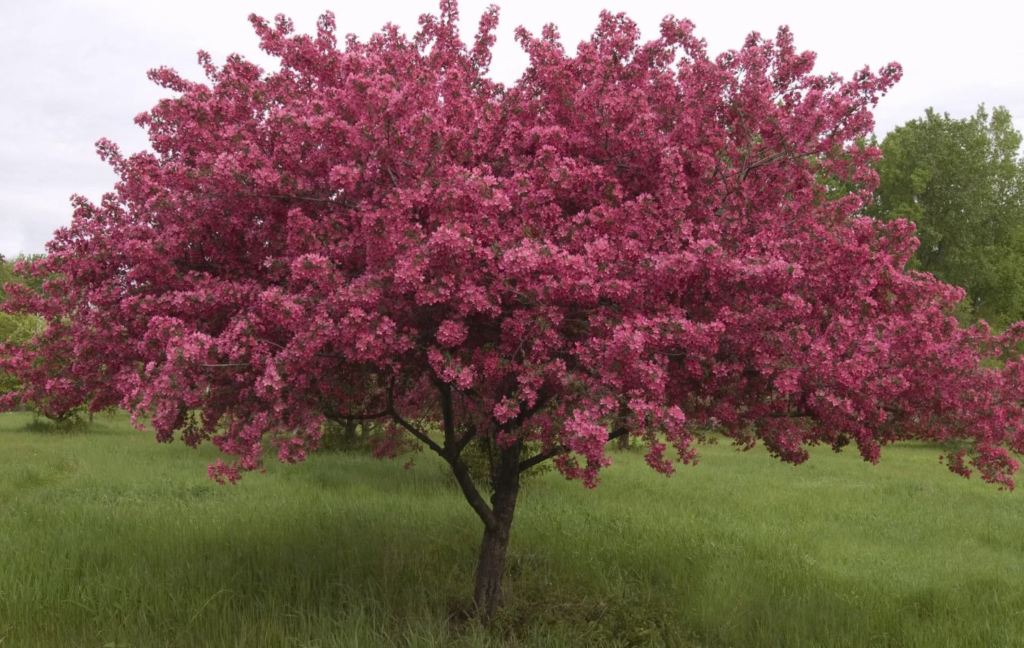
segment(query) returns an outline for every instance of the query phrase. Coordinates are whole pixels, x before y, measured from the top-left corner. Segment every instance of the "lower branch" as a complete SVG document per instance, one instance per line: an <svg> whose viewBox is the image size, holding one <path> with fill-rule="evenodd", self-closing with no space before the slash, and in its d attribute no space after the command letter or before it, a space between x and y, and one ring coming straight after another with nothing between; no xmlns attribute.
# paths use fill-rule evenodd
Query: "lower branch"
<svg viewBox="0 0 1024 648"><path fill-rule="evenodd" d="M471 439L470 434L473 430L467 430L460 439L456 439L455 420L452 391L449 385L440 382L439 387L441 398L442 423L445 439L445 444L443 448L431 446L449 465L466 499L488 529L493 527L497 521L493 508L488 506L472 479L467 466L461 459L462 451Z"/></svg>
<svg viewBox="0 0 1024 648"><path fill-rule="evenodd" d="M487 528L493 528L498 521L491 507L489 507L470 476L468 468L462 460L456 457L448 462L464 496L467 501Z"/></svg>
<svg viewBox="0 0 1024 648"><path fill-rule="evenodd" d="M445 457L444 449L430 438L427 434L417 428L402 417L391 406L388 413L392 419L411 434L417 439L426 445L440 456Z"/></svg>
<svg viewBox="0 0 1024 648"><path fill-rule="evenodd" d="M333 411L324 414L325 418L336 423L341 423L349 421L358 421L373 420L383 418L390 414L389 410L383 410L379 412L367 413L344 413Z"/></svg>
<svg viewBox="0 0 1024 648"><path fill-rule="evenodd" d="M521 462L519 466L519 472L521 473L547 460L562 454L569 452L569 449L563 445L559 445L549 450L540 453ZM608 438L606 443L628 434L629 428L618 428L609 434Z"/></svg>
<svg viewBox="0 0 1024 648"><path fill-rule="evenodd" d="M461 455L461 454L473 439L478 436L478 432L475 426L469 426L461 436L456 440L452 451L456 457Z"/></svg>

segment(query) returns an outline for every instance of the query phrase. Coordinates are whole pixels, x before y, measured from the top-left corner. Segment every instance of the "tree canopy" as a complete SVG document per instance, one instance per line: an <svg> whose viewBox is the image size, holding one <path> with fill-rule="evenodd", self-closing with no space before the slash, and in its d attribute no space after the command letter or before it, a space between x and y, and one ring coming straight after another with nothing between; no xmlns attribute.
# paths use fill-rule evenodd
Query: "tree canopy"
<svg viewBox="0 0 1024 648"><path fill-rule="evenodd" d="M921 243L909 267L933 273L937 278L966 288L968 297L964 314L968 320L983 318L1000 328L1024 318L1024 170L1020 158L1021 134L1014 129L1010 113L1000 106L988 114L982 105L969 119L955 119L928 109L924 118L912 120L887 135L881 145L883 156L878 165L880 180L869 214L887 220L902 218L915 222Z"/></svg>
<svg viewBox="0 0 1024 648"><path fill-rule="evenodd" d="M995 337L984 325L962 329L952 314L964 291L905 267L916 246L911 223L859 216L874 187L877 149L858 145L874 127L870 108L901 75L898 65L856 71L850 79L813 73L814 53L797 51L788 29L769 40L754 32L738 49L712 57L688 20L664 19L658 39L642 43L636 25L622 14L603 13L594 35L570 55L550 25L539 35L516 31L530 66L509 88L487 78L498 9L487 10L472 44L462 44L454 0L446 0L411 39L390 25L364 43L351 37L338 47L333 14L322 16L315 36L295 35L290 20L250 18L264 50L282 62L272 74L235 55L219 68L200 52L208 82L192 82L163 67L150 77L174 95L136 119L148 131L153 151L125 156L108 140L97 147L121 179L98 205L77 197L72 225L57 232L36 272L55 273L41 293L15 289L7 310L41 313L50 325L30 346L4 349L0 367L23 378L24 391L0 399L2 407L42 393L123 405L137 415L150 414L159 441L211 442L236 460L211 466L211 476L229 482L260 466L268 441L283 461L299 461L316 442L323 420L380 419L387 425L384 455L419 446L446 460L484 528L474 595L485 618L501 600L501 578L522 471L550 458L567 478L597 485L608 440L628 433L647 446L647 463L665 474L697 458L695 444L713 429L748 447L760 442L785 462L802 463L808 444L855 445L866 460L878 461L881 445L905 438L947 443L950 468L1010 487L1024 441L1019 391L1021 364L1009 354L1021 327ZM469 443L482 438L496 449L488 500L460 457ZM853 189L841 197L830 194L824 175ZM1008 360L999 371L982 366L993 355Z"/></svg>

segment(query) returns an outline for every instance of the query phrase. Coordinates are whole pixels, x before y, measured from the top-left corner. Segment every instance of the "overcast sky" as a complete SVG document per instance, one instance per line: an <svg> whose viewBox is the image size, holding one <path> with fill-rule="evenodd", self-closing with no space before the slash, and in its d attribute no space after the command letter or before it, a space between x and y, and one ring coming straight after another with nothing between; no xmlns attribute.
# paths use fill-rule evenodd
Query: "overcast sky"
<svg viewBox="0 0 1024 648"><path fill-rule="evenodd" d="M199 48L209 51L218 63L234 51L271 69L274 64L260 52L246 16L252 12L271 18L281 11L292 17L299 32L314 32L316 17L328 8L336 13L339 33L354 33L363 39L390 20L411 33L421 12L437 12L436 0L337 2L325 0L0 0L3 14L0 31L0 255L42 252L54 229L70 223L69 195L79 192L95 200L112 187L115 175L95 156L94 143L102 136L116 141L127 154L147 146L144 133L131 120L167 93L146 80L146 70L162 65L173 66L189 78L202 78L194 55ZM818 52L818 72L838 72L846 77L867 63L874 69L895 60L904 66L904 80L880 103L875 115L879 136L932 107L956 117L968 116L979 104L1008 106L1020 131L1024 125L1024 40L1019 33L1024 11L1023 0L983 0L946 4L957 11L942 11L941 4L907 0L859 0L855 2L788 0L674 1L664 0L517 0L504 3L491 75L509 85L523 70L527 60L511 38L515 27L522 24L535 33L547 22L556 23L570 52L593 31L600 10L626 11L640 26L645 37L655 37L660 19L669 14L692 19L712 53L738 48L751 30L773 36L780 24L791 26L798 49ZM460 8L465 39L470 39L487 1L462 0Z"/></svg>

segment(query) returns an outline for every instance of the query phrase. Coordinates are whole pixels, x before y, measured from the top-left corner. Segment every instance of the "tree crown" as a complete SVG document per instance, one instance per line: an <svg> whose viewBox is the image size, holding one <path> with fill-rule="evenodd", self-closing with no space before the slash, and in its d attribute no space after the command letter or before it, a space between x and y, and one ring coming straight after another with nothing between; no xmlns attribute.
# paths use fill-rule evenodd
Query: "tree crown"
<svg viewBox="0 0 1024 648"><path fill-rule="evenodd" d="M985 369L980 360L1005 353L1019 329L994 338L984 326L961 330L951 314L963 291L904 268L917 243L907 221L880 222L858 215L874 186L877 149L858 145L874 126L870 110L901 73L896 64L848 78L813 74L814 53L798 52L786 28L771 40L752 33L741 48L712 57L689 21L665 18L659 38L643 44L633 21L605 11L592 38L567 55L554 27L515 35L531 62L518 82L508 88L486 77L498 9L487 10L471 45L459 40L456 2L446 0L411 39L390 25L364 43L349 37L339 48L332 13L322 16L315 36L294 34L290 20L250 18L265 51L281 59L281 70L269 74L237 55L218 68L201 52L207 83L192 82L163 67L149 76L176 95L137 117L154 149L126 157L108 140L97 147L121 179L99 205L76 197L73 224L57 233L39 270L59 274L40 295L19 291L8 307L42 313L51 325L41 337L0 364L27 377L25 391L0 402L8 406L41 390L152 413L159 439L209 440L238 460L210 468L222 480L257 467L268 434L284 461L301 460L324 420L380 416L389 420L390 439L380 452L398 452L408 437L450 458L480 435L508 448L529 440L542 448L523 465L553 457L563 474L595 484L609 436L627 433L646 440L650 465L670 473L669 446L682 461L695 460L693 442L712 427L749 446L759 440L785 461L803 462L807 443L854 444L873 462L881 444L909 437L960 444L948 454L951 468L1009 485L1022 444L1016 361L1000 371ZM417 421L444 420L444 445ZM830 195L825 177L853 188L844 196Z"/></svg>

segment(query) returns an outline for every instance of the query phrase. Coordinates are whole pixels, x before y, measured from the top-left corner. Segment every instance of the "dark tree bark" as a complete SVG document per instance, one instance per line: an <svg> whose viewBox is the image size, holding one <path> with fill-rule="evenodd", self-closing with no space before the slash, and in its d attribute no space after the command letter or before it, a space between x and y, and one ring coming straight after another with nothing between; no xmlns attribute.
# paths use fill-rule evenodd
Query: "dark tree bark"
<svg viewBox="0 0 1024 648"><path fill-rule="evenodd" d="M493 493L491 500L492 515L490 520L486 520L475 577L474 603L481 622L485 624L489 623L495 611L505 603L507 593L503 585L503 580L512 524L520 486L520 462L521 444L517 442L512 447L501 449L492 479Z"/></svg>
<svg viewBox="0 0 1024 648"><path fill-rule="evenodd" d="M630 437L627 431L626 422L629 412L626 402L621 402L619 409L619 420L616 427L609 439L618 437L617 443L620 450L627 450L630 448Z"/></svg>
<svg viewBox="0 0 1024 648"><path fill-rule="evenodd" d="M484 531L478 556L473 597L477 617L484 626L489 624L498 608L507 602L509 592L504 584L504 575L514 515L520 488L520 475L524 471L568 450L562 446L554 447L525 459L521 456L524 448L521 439L503 448L496 440L501 431L511 435L521 430L523 423L547 402L547 396L539 398L537 403L503 428L494 427L483 431L472 428L456 429L453 395L450 385L439 381L437 385L439 391L444 435L443 446L398 414L390 400L386 412L393 420L445 460L449 464L466 500L483 523ZM464 450L479 434L487 434L489 440L496 445L497 458L491 461L491 480L492 494L489 504L481 494L461 456ZM624 419L609 436L609 441L625 437L629 431Z"/></svg>
<svg viewBox="0 0 1024 648"><path fill-rule="evenodd" d="M496 446L498 455L491 467L492 496L488 505L473 480L460 454L476 435L476 430L462 430L461 435L456 432L452 390L448 384L439 383L444 439L444 446L440 447L421 434L428 445L447 461L467 501L485 525L478 558L473 598L477 616L483 625L489 624L495 612L506 600L507 593L503 586L503 580L512 524L520 487L522 442L517 441L507 447ZM397 417L400 424L412 431L412 426ZM496 435L497 429L488 432Z"/></svg>

